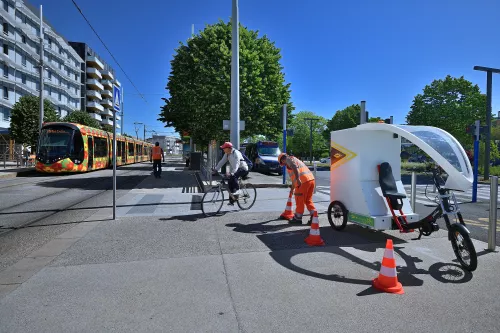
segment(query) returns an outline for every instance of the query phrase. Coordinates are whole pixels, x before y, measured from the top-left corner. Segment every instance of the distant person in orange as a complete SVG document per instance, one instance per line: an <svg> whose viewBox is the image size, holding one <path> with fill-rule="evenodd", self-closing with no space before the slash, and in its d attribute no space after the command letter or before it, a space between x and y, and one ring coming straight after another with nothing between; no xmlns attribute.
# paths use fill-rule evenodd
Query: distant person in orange
<svg viewBox="0 0 500 333"><path fill-rule="evenodd" d="M163 149L159 146L159 142L156 142L154 147L152 148L150 161L154 162L153 163L153 172L155 177L157 178L161 178L162 167L161 162L163 157L163 162L165 162L165 158L164 156Z"/></svg>
<svg viewBox="0 0 500 333"><path fill-rule="evenodd" d="M289 174L292 181L292 187L294 188L294 192L296 204L296 209L293 218L289 220L289 223L294 224L302 224L302 218L304 213L305 205L312 216L316 209L312 200L312 198L315 186L315 179L313 174L303 162L294 156L290 156L285 153L281 153L278 157L278 161L281 166L286 166L287 171Z"/></svg>

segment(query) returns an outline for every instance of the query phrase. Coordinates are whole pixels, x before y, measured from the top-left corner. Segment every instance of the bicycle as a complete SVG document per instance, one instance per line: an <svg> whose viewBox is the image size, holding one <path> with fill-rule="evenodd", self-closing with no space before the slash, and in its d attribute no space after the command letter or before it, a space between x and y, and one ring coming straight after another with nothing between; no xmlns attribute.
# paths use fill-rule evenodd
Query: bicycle
<svg viewBox="0 0 500 333"><path fill-rule="evenodd" d="M434 232L439 230L439 226L436 222L441 216L444 220L448 231L448 238L451 242L454 253L463 268L469 271L474 271L477 267L477 255L468 230L462 216L454 191L441 185L441 181L445 183L440 175L441 171L439 167L432 167L427 169L427 171L432 171L432 178L438 192L437 201L438 205L430 214L415 222L408 223L406 217L402 211L402 203L401 199L406 198L406 194L402 193L397 193L397 187L389 164L386 162L381 164L380 169L380 184L384 198L386 199L392 215L392 230L399 230L403 233L413 232L418 228L419 234L417 240L421 239L422 235L429 236ZM334 229L339 231L345 228L348 218L348 212L344 205L338 201L332 201L328 208L328 219L330 224ZM399 210L400 215L396 216L394 210ZM454 222L449 221L452 214L454 217ZM340 224L335 223L337 219L340 219Z"/></svg>
<svg viewBox="0 0 500 333"><path fill-rule="evenodd" d="M216 172L222 177L218 184L210 188L203 196L201 204L202 211L206 217L213 216L219 213L222 207L224 200L224 190L230 191L229 190L226 182L229 178L219 172ZM256 200L256 189L253 184L243 182L251 177L247 176L238 178L238 182L241 194L237 197L233 197L231 193L229 193L230 198L237 203L238 207L242 210L248 210L253 206Z"/></svg>

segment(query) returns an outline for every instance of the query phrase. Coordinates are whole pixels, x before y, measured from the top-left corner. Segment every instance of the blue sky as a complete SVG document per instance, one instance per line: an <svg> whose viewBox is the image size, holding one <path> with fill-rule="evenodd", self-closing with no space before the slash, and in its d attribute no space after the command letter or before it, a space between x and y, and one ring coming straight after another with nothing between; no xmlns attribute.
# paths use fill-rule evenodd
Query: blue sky
<svg viewBox="0 0 500 333"><path fill-rule="evenodd" d="M365 0L336 1L330 0L239 0L240 24L267 35L281 49L286 80L292 84L292 100L298 111L309 110L330 119L336 111L365 99L370 116L394 117L395 123L403 123L414 96L435 79L443 78L447 75L462 76L478 85L486 93L486 73L473 71L473 65L500 67L500 25L498 21L500 2L493 0L383 0L379 1ZM231 14L231 0L107 0L75 0L138 89L146 98L147 104L120 70L70 0L31 1L36 6L43 5L44 15L66 39L86 42L114 67L124 88L125 108L125 132L135 134L133 122L144 122L148 128L169 135L173 131L156 120L166 94L165 88L170 70L170 61L179 42L187 39L191 32L191 25L195 23L195 32L219 19L228 20ZM493 75L493 112L500 111L500 75Z"/></svg>

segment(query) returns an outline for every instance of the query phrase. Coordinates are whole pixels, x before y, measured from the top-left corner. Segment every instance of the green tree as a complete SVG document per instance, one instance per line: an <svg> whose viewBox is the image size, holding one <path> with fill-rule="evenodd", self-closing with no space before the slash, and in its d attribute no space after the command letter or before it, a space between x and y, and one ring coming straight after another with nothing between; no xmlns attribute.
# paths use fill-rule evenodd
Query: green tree
<svg viewBox="0 0 500 333"><path fill-rule="evenodd" d="M164 98L165 104L161 109L159 120L174 128L177 132L192 136L195 142L202 143L212 139L227 140L230 131L222 131L223 119L230 119L231 89L231 22L220 21L213 25L207 25L201 33L188 40L186 44L180 43L171 62L171 71L166 89L171 97ZM267 36L258 37L258 32L240 26L240 119L246 122L246 130L241 132L241 137L247 137L256 134L261 134L273 140L280 134L280 122L282 105L287 104L288 115L294 110L290 100L290 84L285 82L283 68L280 64L280 51Z"/></svg>
<svg viewBox="0 0 500 333"><path fill-rule="evenodd" d="M16 142L29 145L33 148L37 145L39 134L39 124L40 100L38 96L26 95L19 98L18 102L15 103L11 111L10 124L10 133ZM60 120L51 102L44 98L44 122L55 122Z"/></svg>
<svg viewBox="0 0 500 333"><path fill-rule="evenodd" d="M96 119L92 118L90 114L88 112L79 110L78 111L74 111L70 113L66 116L63 119L64 122L69 122L76 123L87 126L95 128L100 128L100 123Z"/></svg>
<svg viewBox="0 0 500 333"><path fill-rule="evenodd" d="M319 120L312 122L312 152L314 157L318 158L326 151L328 151L328 146L329 140L325 140L323 135L327 122L325 118L317 115L310 111L302 111L294 115L294 117L288 126L288 129L293 129L293 136L287 136L287 152L291 152L296 156L300 156L308 160L310 156L310 121L306 120L306 118L315 118ZM282 136L278 140L278 141L282 148Z"/></svg>
<svg viewBox="0 0 500 333"><path fill-rule="evenodd" d="M464 77L454 78L449 75L444 79L434 80L430 85L426 85L422 93L415 96L411 109L405 119L409 125L424 125L438 127L448 132L452 135L464 146L471 147L473 138L465 132L466 126L479 119L484 124L486 119L485 114L486 101L485 96L481 94L479 87L464 79Z"/></svg>
<svg viewBox="0 0 500 333"><path fill-rule="evenodd" d="M323 133L324 138L329 142L330 138L330 132L355 127L360 124L360 118L361 108L359 104L354 104L349 106L342 110L338 110L331 119L327 121L326 125L326 129Z"/></svg>

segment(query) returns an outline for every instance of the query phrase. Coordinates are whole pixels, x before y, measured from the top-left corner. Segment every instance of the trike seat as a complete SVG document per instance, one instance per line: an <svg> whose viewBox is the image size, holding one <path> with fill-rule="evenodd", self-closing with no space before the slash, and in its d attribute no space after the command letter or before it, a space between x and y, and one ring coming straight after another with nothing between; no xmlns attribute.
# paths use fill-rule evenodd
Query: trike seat
<svg viewBox="0 0 500 333"><path fill-rule="evenodd" d="M379 167L379 183L381 187L382 193L385 198L388 198L393 209L401 209L403 205L401 199L402 199L407 197L405 193L399 193L397 187L392 171L391 165L387 162L383 162Z"/></svg>

